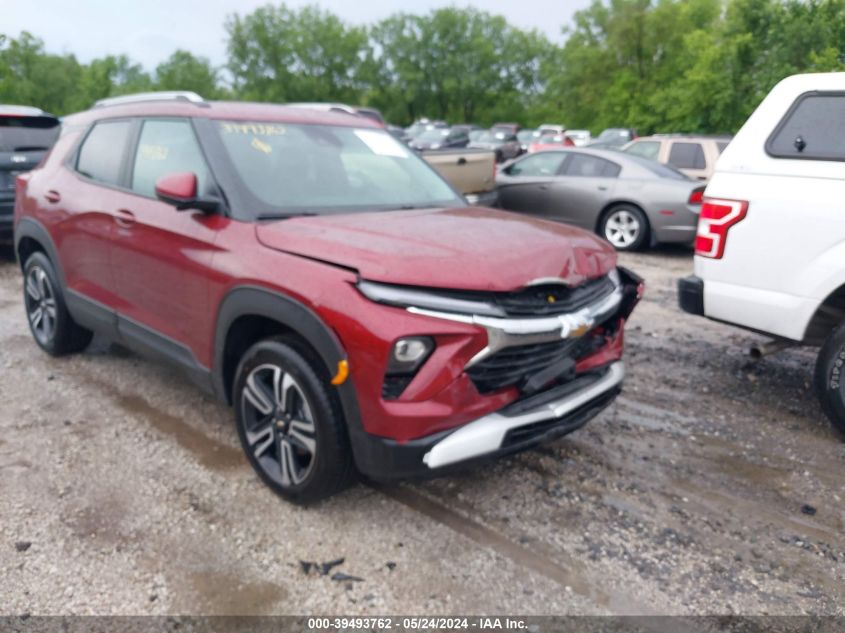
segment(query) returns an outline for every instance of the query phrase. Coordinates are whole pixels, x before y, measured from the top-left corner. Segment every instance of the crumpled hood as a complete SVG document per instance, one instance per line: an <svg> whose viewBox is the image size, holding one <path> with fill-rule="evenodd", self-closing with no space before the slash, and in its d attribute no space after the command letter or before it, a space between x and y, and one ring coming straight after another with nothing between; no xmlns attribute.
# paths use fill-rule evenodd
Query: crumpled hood
<svg viewBox="0 0 845 633"><path fill-rule="evenodd" d="M362 213L294 218L258 225L256 231L259 242L270 248L355 269L366 279L396 284L472 290L511 291L543 278L560 278L570 286L605 274L616 265L616 254L610 246L591 233L566 225L502 211L476 207Z"/></svg>

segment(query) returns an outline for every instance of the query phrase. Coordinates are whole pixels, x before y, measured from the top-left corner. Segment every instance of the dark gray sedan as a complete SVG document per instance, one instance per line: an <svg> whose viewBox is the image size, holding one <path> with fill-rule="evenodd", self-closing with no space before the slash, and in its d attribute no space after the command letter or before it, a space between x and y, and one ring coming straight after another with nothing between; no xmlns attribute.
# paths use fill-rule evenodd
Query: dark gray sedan
<svg viewBox="0 0 845 633"><path fill-rule="evenodd" d="M499 204L502 208L575 225L598 233L619 250L638 250L646 245L666 242L690 243L694 240L704 187L671 168L652 161L610 150L574 149L550 150L527 155L513 162L499 172L497 178Z"/></svg>

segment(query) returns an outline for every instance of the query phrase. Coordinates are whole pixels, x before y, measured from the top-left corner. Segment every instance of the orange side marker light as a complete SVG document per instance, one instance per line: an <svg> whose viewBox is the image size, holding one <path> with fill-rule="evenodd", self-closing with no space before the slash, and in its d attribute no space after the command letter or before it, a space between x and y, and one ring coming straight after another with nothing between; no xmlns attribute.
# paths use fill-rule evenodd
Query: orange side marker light
<svg viewBox="0 0 845 633"><path fill-rule="evenodd" d="M347 360L342 360L338 362L336 375L331 379L331 384L337 386L342 385L347 379L349 375L349 365Z"/></svg>

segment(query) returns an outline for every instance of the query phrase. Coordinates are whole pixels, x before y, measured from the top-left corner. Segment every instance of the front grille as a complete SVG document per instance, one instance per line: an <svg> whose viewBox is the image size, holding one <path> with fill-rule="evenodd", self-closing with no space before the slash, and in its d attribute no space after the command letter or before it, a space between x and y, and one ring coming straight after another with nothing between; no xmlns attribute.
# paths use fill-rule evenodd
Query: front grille
<svg viewBox="0 0 845 633"><path fill-rule="evenodd" d="M608 336L604 330L595 329L578 339L563 339L558 341L506 348L477 363L468 369L467 373L480 393L484 394L494 392L504 388L514 386L521 387L536 373L564 359L569 358L576 360L589 355L606 344Z"/></svg>
<svg viewBox="0 0 845 633"><path fill-rule="evenodd" d="M496 293L495 303L504 309L508 316L517 317L538 317L559 315L574 312L607 296L613 292L615 285L609 277L605 276L574 287L570 287L552 284L529 287L517 292L507 293Z"/></svg>
<svg viewBox="0 0 845 633"><path fill-rule="evenodd" d="M487 303L501 308L508 317L519 318L553 316L575 312L611 294L616 286L609 276L603 276L573 287L556 284L546 284L527 287L513 292L491 292L481 291L432 289L431 291L441 297L462 300Z"/></svg>

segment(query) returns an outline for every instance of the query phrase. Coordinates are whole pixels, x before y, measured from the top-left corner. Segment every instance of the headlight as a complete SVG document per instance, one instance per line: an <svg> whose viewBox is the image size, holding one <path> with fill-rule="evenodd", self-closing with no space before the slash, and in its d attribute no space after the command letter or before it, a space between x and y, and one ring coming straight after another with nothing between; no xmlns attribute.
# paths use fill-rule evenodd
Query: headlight
<svg viewBox="0 0 845 633"><path fill-rule="evenodd" d="M360 292L369 299L376 302L405 308L413 307L445 312L451 312L463 314L502 317L507 316L503 309L490 303L479 300L451 297L447 294L443 293L400 286L395 286L361 280L357 285Z"/></svg>

